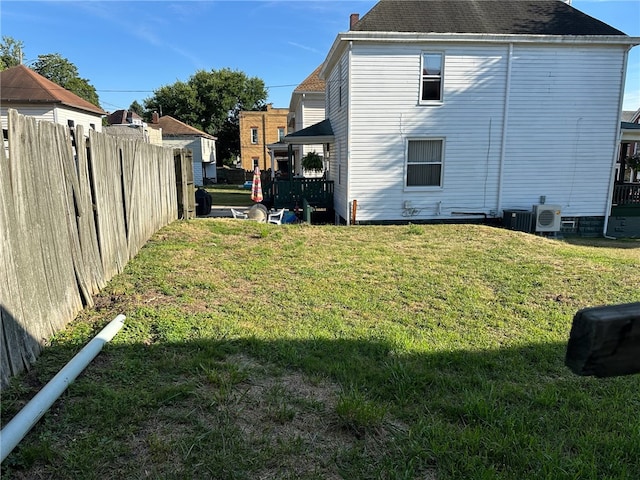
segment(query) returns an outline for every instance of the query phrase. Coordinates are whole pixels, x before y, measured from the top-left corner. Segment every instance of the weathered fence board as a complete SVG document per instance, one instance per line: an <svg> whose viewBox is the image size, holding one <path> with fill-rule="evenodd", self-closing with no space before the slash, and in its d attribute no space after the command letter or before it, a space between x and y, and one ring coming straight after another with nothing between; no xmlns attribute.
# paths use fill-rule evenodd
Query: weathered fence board
<svg viewBox="0 0 640 480"><path fill-rule="evenodd" d="M15 211L15 215L9 228L13 238L12 247L17 278L9 281L15 281L21 291L21 298L17 299L21 304L19 308L9 307L14 316L19 313L25 318L29 318L29 323L21 326L26 334L39 344L52 333L50 327L52 321L56 316L58 307L52 307L48 283L43 277L46 273L44 260L46 255L42 243L42 222L38 214L40 209L49 207L41 195L42 185L38 185L34 176L35 167L24 168L23 159L29 159L40 156L41 149L35 119L18 117L14 112L9 112L9 161L12 196L11 202ZM11 299L3 298L0 303L11 305ZM36 139L30 142L26 138Z"/></svg>
<svg viewBox="0 0 640 480"><path fill-rule="evenodd" d="M89 138L91 154L89 159L93 173L97 228L100 250L104 272L107 279L111 278L122 271L128 259L128 253L126 237L124 212L124 203L122 189L121 172L122 162L115 138L97 134L95 131L89 131Z"/></svg>
<svg viewBox="0 0 640 480"><path fill-rule="evenodd" d="M192 164L193 158L192 151L185 149L174 149L175 171L175 175L177 188L178 208L178 217L182 219L189 219L195 217L195 198L194 194L195 190L194 185Z"/></svg>
<svg viewBox="0 0 640 480"><path fill-rule="evenodd" d="M4 385L8 382L12 372L17 372L22 370L35 360L40 348L39 344L21 328L16 319L24 316L22 308L27 294L16 282L20 252L16 252L15 246L18 245L18 231L13 227L16 223L16 212L14 203L9 161L3 146L0 164L0 300L0 324L2 347L0 351L0 360L2 367L0 374L0 384ZM8 345L16 347L7 349Z"/></svg>
<svg viewBox="0 0 640 480"><path fill-rule="evenodd" d="M12 376L29 367L36 359L45 341L75 317L83 306L93 304L92 296L126 265L155 231L176 219L178 214L177 189L173 150L150 145L143 142L104 135L91 130L87 138L81 126L73 133L65 126L35 120L8 110L8 156L3 148L0 165L0 386L5 386Z"/></svg>
<svg viewBox="0 0 640 480"><path fill-rule="evenodd" d="M92 294L105 286L106 282L98 245L95 211L92 189L93 182L89 168L88 155L89 144L82 126L78 126L76 130L76 149L79 193L77 200L82 209L78 213L77 221L83 260L91 287Z"/></svg>

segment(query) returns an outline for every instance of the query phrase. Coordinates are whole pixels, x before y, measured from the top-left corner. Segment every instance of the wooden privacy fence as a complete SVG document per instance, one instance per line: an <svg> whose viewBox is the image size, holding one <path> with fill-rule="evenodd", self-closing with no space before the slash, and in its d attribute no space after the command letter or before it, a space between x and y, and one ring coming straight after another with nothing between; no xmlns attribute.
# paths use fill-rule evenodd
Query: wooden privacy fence
<svg viewBox="0 0 640 480"><path fill-rule="evenodd" d="M0 162L0 386L5 386L13 375L29 367L35 360L44 342L76 316L83 306L93 306L92 297L116 274L121 272L127 263L156 231L177 218L177 192L173 150L89 130L88 138L80 125L71 133L68 127L23 116L9 109L8 132Z"/></svg>

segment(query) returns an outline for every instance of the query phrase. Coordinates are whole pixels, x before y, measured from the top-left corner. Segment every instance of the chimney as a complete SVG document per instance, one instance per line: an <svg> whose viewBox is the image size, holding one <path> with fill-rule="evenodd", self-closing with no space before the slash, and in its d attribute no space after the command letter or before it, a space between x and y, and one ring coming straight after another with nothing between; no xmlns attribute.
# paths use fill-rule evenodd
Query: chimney
<svg viewBox="0 0 640 480"><path fill-rule="evenodd" d="M152 114L152 124L158 124L159 122L159 116L157 112L155 110Z"/></svg>
<svg viewBox="0 0 640 480"><path fill-rule="evenodd" d="M359 20L359 14L357 13L352 13L350 16L350 30L352 30L354 26Z"/></svg>

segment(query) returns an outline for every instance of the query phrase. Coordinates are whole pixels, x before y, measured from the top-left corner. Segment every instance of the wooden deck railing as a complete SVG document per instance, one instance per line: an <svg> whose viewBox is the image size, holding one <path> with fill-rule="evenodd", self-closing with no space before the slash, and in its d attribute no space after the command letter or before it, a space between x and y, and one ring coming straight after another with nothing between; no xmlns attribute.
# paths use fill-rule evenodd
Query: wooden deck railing
<svg viewBox="0 0 640 480"><path fill-rule="evenodd" d="M636 205L640 206L640 184L619 184L614 186L613 199L613 205Z"/></svg>
<svg viewBox="0 0 640 480"><path fill-rule="evenodd" d="M313 207L333 207L334 182L321 179L311 178L294 178L292 179L277 179L272 182L265 185L264 189L265 202L273 203L273 208L294 208L296 205L301 208L303 198Z"/></svg>

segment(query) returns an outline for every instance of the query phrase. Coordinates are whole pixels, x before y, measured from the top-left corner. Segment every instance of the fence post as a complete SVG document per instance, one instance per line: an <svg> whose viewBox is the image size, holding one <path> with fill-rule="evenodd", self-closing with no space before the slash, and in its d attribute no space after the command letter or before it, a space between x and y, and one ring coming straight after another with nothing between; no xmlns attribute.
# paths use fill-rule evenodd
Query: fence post
<svg viewBox="0 0 640 480"><path fill-rule="evenodd" d="M193 176L193 156L191 151L186 149L174 149L174 156L176 179L177 194L178 214L178 218L186 220L194 217L195 211L195 192Z"/></svg>

